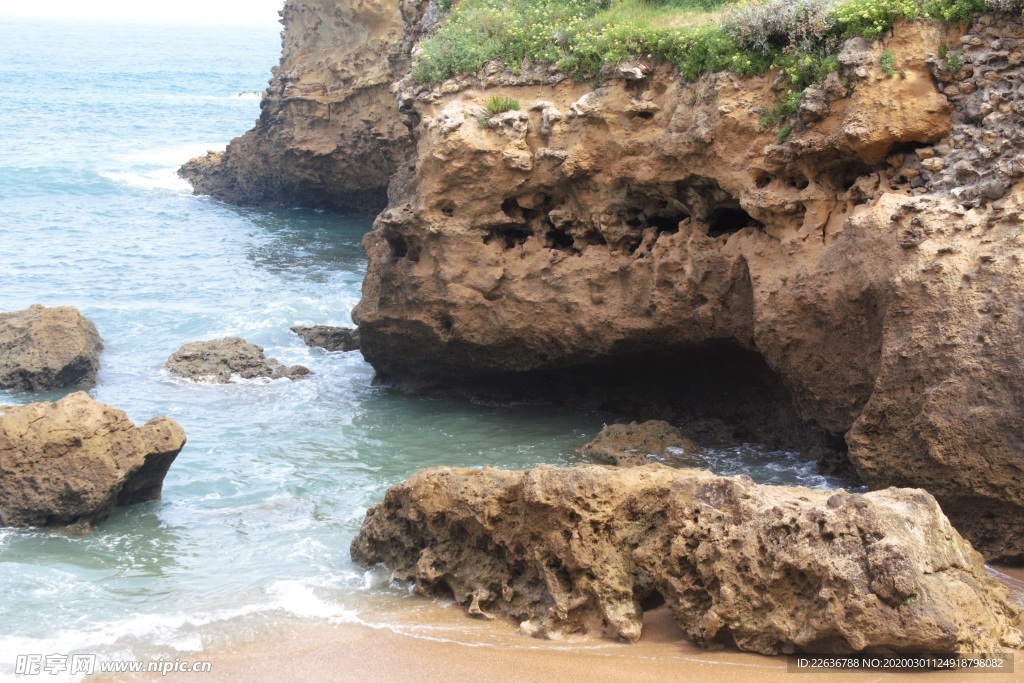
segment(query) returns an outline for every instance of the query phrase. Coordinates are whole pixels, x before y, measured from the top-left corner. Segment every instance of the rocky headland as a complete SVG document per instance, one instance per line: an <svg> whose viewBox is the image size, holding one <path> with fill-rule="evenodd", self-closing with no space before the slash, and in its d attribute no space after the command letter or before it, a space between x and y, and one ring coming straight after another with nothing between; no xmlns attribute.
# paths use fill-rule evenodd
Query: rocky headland
<svg viewBox="0 0 1024 683"><path fill-rule="evenodd" d="M94 324L73 307L63 306L47 308L37 304L16 312L0 313L0 389L31 391L43 391L76 386L90 387L95 385L103 343Z"/></svg>
<svg viewBox="0 0 1024 683"><path fill-rule="evenodd" d="M86 527L106 519L116 507L160 498L164 477L185 442L185 433L177 423L166 417L158 417L137 428L121 410L99 403L83 392L76 392L54 403L45 402L16 406L0 406L0 526L69 526Z"/></svg>
<svg viewBox="0 0 1024 683"><path fill-rule="evenodd" d="M412 48L426 3L409 0L372 0L360 3L325 0L286 1L283 12L282 59L261 102L261 113L255 128L232 142L224 152L214 152L187 163L178 173L192 183L196 191L233 204L282 207L303 206L376 213L386 205L389 181L412 154L413 144L395 109L391 85L409 70Z"/></svg>

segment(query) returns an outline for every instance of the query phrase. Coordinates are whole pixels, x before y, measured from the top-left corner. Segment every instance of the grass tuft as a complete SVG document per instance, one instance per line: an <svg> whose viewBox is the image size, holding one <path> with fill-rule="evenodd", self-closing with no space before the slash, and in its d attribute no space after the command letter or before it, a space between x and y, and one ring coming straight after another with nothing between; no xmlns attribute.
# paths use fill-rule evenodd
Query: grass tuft
<svg viewBox="0 0 1024 683"><path fill-rule="evenodd" d="M485 106L488 116L494 116L501 113L520 109L520 104L518 100L509 97L498 95L494 95L486 102Z"/></svg>

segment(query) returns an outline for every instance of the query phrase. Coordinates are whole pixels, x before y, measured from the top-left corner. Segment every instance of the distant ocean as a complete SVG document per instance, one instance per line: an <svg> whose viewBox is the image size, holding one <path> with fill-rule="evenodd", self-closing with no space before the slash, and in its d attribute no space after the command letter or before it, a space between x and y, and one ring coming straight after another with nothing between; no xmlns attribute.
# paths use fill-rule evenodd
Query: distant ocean
<svg viewBox="0 0 1024 683"><path fill-rule="evenodd" d="M269 211L233 208L192 194L173 171L188 158L223 145L252 126L281 41L276 30L141 27L4 22L0 32L0 311L16 310L34 303L76 306L96 323L106 343L95 399L124 409L136 423L165 413L183 424L189 440L166 479L163 500L121 510L87 536L47 530L0 530L0 678L11 677L17 654L96 653L105 658L191 657L211 647L249 641L290 622L376 620L379 603L406 600L407 589L389 584L385 574L352 566L347 548L368 506L418 468L433 465L524 467L575 462L577 445L594 435L610 416L537 406L498 407L398 395L371 385L373 372L358 353L332 354L306 348L287 328L296 324L350 325L366 263L359 242L371 222L305 210ZM177 381L161 371L161 363L184 342L240 335L284 362L308 365L316 374L308 380L209 386ZM707 466L723 473L746 472L759 481L830 485L795 455L743 447L709 454ZM38 395L0 392L0 405L57 399L65 392Z"/></svg>

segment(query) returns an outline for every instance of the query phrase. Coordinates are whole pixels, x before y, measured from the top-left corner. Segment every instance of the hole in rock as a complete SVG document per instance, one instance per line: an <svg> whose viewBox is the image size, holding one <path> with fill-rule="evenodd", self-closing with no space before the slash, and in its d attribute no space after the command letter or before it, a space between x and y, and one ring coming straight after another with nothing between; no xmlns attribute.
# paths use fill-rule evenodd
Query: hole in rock
<svg viewBox="0 0 1024 683"><path fill-rule="evenodd" d="M440 211L444 214L449 217L453 216L456 208L456 204L450 199L442 202L439 206Z"/></svg>
<svg viewBox="0 0 1024 683"><path fill-rule="evenodd" d="M636 114L637 118L644 120L650 120L654 118L654 113L649 111L644 111Z"/></svg>
<svg viewBox="0 0 1024 683"><path fill-rule="evenodd" d="M787 186L799 190L803 190L810 186L809 180L804 176L799 174L792 177L787 180Z"/></svg>
<svg viewBox="0 0 1024 683"><path fill-rule="evenodd" d="M550 248L575 251L573 238L563 230L552 226L545 235L547 242L546 246Z"/></svg>
<svg viewBox="0 0 1024 683"><path fill-rule="evenodd" d="M639 596L638 600L641 610L645 612L660 607L666 603L666 601L662 594L656 589L652 588L650 591Z"/></svg>
<svg viewBox="0 0 1024 683"><path fill-rule="evenodd" d="M649 224L656 229L659 235L665 233L672 234L678 232L679 224L688 217L686 214L681 213L674 215L656 215L649 218Z"/></svg>
<svg viewBox="0 0 1024 683"><path fill-rule="evenodd" d="M522 221L524 218L523 210L515 198L507 198L502 203L501 208L505 215L517 221Z"/></svg>
<svg viewBox="0 0 1024 683"><path fill-rule="evenodd" d="M763 174L758 176L755 180L755 187L758 189L763 189L768 186L771 182L771 177L766 174Z"/></svg>
<svg viewBox="0 0 1024 683"><path fill-rule="evenodd" d="M872 168L859 161L845 161L823 170L821 174L822 178L830 178L833 187L844 192L852 189L858 180L863 177L873 173Z"/></svg>
<svg viewBox="0 0 1024 683"><path fill-rule="evenodd" d="M488 244L497 241L502 245L504 249L508 250L525 243L532 234L529 230L516 226L506 226L504 227L493 228L483 237L483 243Z"/></svg>
<svg viewBox="0 0 1024 683"><path fill-rule="evenodd" d="M754 227L760 229L764 228L763 224L757 221L741 208L737 207L719 207L713 211L708 218L708 236L715 237L733 233L748 227Z"/></svg>
<svg viewBox="0 0 1024 683"><path fill-rule="evenodd" d="M405 257L408 253L408 245L404 237L397 235L387 235L385 238L390 248L390 256L391 260L397 260Z"/></svg>

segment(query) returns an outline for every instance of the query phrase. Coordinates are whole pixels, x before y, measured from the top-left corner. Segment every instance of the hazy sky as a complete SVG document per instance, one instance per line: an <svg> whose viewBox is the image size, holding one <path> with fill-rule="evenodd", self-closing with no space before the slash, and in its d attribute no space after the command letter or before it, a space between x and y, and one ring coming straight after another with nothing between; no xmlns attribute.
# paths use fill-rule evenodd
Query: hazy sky
<svg viewBox="0 0 1024 683"><path fill-rule="evenodd" d="M284 4L284 0L0 0L0 18L27 18L159 23L222 24L274 26L278 20L278 12Z"/></svg>

